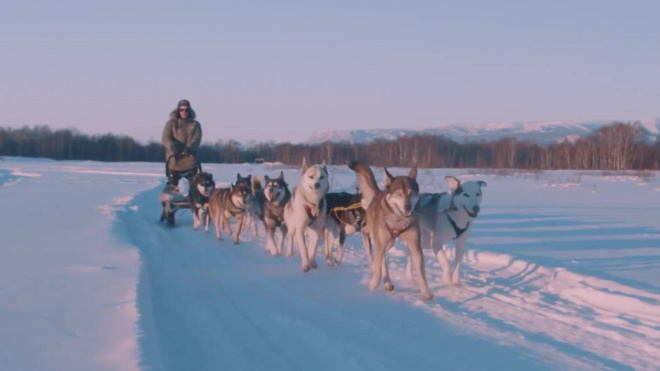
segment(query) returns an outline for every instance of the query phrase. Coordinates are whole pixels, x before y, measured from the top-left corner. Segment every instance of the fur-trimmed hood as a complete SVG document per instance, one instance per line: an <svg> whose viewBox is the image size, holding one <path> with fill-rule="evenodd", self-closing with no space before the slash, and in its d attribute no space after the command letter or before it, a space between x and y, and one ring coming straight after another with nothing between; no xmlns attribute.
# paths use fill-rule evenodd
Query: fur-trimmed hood
<svg viewBox="0 0 660 371"><path fill-rule="evenodd" d="M178 106L177 108L170 112L170 120L180 120L182 119L178 111ZM194 109L193 109L189 107L189 113L187 118L186 121L192 121L196 119L196 115Z"/></svg>

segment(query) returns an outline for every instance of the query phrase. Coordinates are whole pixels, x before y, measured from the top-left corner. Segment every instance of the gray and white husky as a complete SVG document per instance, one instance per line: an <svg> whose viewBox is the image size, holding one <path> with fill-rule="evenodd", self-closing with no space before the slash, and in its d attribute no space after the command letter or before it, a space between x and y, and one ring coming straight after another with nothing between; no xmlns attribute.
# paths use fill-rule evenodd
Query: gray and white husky
<svg viewBox="0 0 660 371"><path fill-rule="evenodd" d="M317 268L316 257L319 240L324 230L327 212L325 196L329 188L328 172L326 166L325 161L320 165L308 166L306 160L303 159L301 179L284 211L284 219L290 235L286 256L292 257L294 240L300 252L302 269L305 273L311 268ZM310 238L310 245L306 245L305 236L306 231Z"/></svg>
<svg viewBox="0 0 660 371"><path fill-rule="evenodd" d="M450 193L444 193L422 194L415 212L419 215L422 244L422 249L432 249L442 268L443 283L450 285L460 285L460 270L467 239L471 229L471 222L479 215L482 196L482 188L488 184L484 181L471 181L463 182L452 176L445 177L450 187ZM442 246L451 241L455 239L455 257L454 262L455 266L453 272ZM412 275L410 259L407 260L406 269L408 280L412 280Z"/></svg>

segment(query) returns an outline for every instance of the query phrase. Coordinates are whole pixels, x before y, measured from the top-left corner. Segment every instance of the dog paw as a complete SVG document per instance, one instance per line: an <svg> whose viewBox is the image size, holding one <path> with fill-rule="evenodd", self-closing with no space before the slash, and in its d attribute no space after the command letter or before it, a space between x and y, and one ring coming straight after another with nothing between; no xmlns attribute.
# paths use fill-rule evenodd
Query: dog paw
<svg viewBox="0 0 660 371"><path fill-rule="evenodd" d="M310 269L309 265L302 265L302 271L306 273L310 270Z"/></svg>
<svg viewBox="0 0 660 371"><path fill-rule="evenodd" d="M374 282L373 279L370 283L369 287L371 291L376 291L379 285L379 282L377 281Z"/></svg>
<svg viewBox="0 0 660 371"><path fill-rule="evenodd" d="M429 301L433 299L433 295L429 293L424 293L421 295L423 300L425 301Z"/></svg>
<svg viewBox="0 0 660 371"><path fill-rule="evenodd" d="M315 260L311 260L310 263L310 267L315 269L315 268L319 267L318 266Z"/></svg>
<svg viewBox="0 0 660 371"><path fill-rule="evenodd" d="M329 268L330 267L334 266L334 260L330 258L326 258L326 264Z"/></svg>
<svg viewBox="0 0 660 371"><path fill-rule="evenodd" d="M293 254L292 252L288 252L284 255L288 258L290 258L294 255Z"/></svg>
<svg viewBox="0 0 660 371"><path fill-rule="evenodd" d="M240 243L240 241L235 240L234 243L235 245L239 245Z"/></svg>
<svg viewBox="0 0 660 371"><path fill-rule="evenodd" d="M394 289L394 285L390 282L385 282L384 285L384 289L387 291L393 291Z"/></svg>

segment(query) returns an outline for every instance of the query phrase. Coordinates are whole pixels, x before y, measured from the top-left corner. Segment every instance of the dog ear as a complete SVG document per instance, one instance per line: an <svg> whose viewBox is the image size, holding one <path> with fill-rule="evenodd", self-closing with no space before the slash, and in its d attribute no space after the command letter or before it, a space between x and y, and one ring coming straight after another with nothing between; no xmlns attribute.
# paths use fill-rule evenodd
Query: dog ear
<svg viewBox="0 0 660 371"><path fill-rule="evenodd" d="M417 167L415 164L411 169L409 173L408 177L414 180L416 180L417 172Z"/></svg>
<svg viewBox="0 0 660 371"><path fill-rule="evenodd" d="M383 180L384 180L385 187L387 188L391 185L392 181L394 178L389 172L386 167L385 169L384 167L384 173L385 175Z"/></svg>
<svg viewBox="0 0 660 371"><path fill-rule="evenodd" d="M283 180L284 178L283 170L282 172L281 170L279 177L279 178Z"/></svg>
<svg viewBox="0 0 660 371"><path fill-rule="evenodd" d="M460 186L461 182L456 178L452 176L447 176L446 175L445 180L449 183L450 189L452 192Z"/></svg>
<svg viewBox="0 0 660 371"><path fill-rule="evenodd" d="M484 181L477 181L477 183L478 183L480 187L486 187L487 185L488 184Z"/></svg>
<svg viewBox="0 0 660 371"><path fill-rule="evenodd" d="M305 156L304 158L303 156L302 171L304 174L307 171L308 167L306 160Z"/></svg>
<svg viewBox="0 0 660 371"><path fill-rule="evenodd" d="M269 183L270 181L270 179L268 175L266 175L264 176L265 182L265 183Z"/></svg>

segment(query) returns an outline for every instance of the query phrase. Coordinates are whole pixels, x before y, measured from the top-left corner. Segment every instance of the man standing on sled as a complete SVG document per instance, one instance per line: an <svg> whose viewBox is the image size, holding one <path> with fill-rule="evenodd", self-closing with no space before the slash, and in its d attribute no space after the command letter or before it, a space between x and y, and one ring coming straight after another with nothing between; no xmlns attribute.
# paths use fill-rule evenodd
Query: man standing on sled
<svg viewBox="0 0 660 371"><path fill-rule="evenodd" d="M197 152L201 142L202 132L200 123L195 120L196 115L188 100L180 100L176 109L170 113L170 119L165 125L162 136L162 142L166 152L166 167L167 185L158 197L164 209L160 218L161 222L166 220L169 226L174 226L175 222L174 215L177 209L188 206L188 199L178 192L178 181L184 176L190 183L195 174L202 169L197 157Z"/></svg>
<svg viewBox="0 0 660 371"><path fill-rule="evenodd" d="M184 99L179 101L176 109L170 113L170 119L165 125L162 136L162 142L166 152L166 168L167 184L177 186L180 179L184 177L190 181L195 174L201 169L197 158L197 154L202 138L202 132L200 123L194 119L196 118L195 111L192 109L189 101Z"/></svg>

